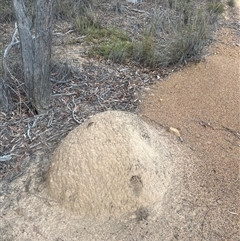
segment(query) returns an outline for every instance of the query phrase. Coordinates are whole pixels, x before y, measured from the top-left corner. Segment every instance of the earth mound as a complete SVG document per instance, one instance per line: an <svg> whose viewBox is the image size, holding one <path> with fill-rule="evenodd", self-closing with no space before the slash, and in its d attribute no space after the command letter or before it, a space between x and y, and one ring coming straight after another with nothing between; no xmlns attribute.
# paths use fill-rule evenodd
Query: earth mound
<svg viewBox="0 0 240 241"><path fill-rule="evenodd" d="M117 218L125 214L132 212L136 214L139 219L146 219L151 205L162 200L171 180L172 164L172 159L166 143L163 136L156 130L133 114L119 111L108 111L96 115L86 122L73 130L68 135L54 152L48 178L48 194L66 208L81 216L86 217L101 219Z"/></svg>

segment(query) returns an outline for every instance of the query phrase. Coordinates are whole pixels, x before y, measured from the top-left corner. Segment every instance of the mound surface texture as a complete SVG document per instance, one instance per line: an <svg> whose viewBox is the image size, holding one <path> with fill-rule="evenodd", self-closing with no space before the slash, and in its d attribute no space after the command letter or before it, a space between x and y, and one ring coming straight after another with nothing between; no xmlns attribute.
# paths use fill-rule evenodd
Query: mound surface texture
<svg viewBox="0 0 240 241"><path fill-rule="evenodd" d="M128 213L134 212L138 214L146 212L150 206L157 202L161 201L171 181L172 163L172 159L165 142L164 137L160 135L158 131L151 127L135 115L129 113L117 111L108 111L96 115L86 122L70 132L55 151L52 158L52 164L49 172L48 183L49 194L66 208L71 210L80 215L94 218L107 219L111 217L116 218ZM144 218L148 217L146 213L142 217Z"/></svg>

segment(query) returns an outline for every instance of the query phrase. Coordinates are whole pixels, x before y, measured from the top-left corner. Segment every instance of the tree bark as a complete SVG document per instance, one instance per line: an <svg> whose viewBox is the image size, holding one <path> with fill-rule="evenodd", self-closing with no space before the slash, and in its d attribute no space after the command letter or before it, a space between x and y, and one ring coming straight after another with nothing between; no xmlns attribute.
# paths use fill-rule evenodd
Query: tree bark
<svg viewBox="0 0 240 241"><path fill-rule="evenodd" d="M33 40L31 30L30 31L31 26L31 22L27 15L26 8L23 0L13 0L13 4L17 21L19 34L21 50L22 59L23 63L23 69L24 73L25 85L27 96L31 103L33 102L33 91L34 87L33 76L33 69L34 55Z"/></svg>
<svg viewBox="0 0 240 241"><path fill-rule="evenodd" d="M26 90L27 95L35 111L39 114L43 114L47 112L49 108L51 91L50 78L51 47L52 31L52 0L36 0L35 4L36 14L35 12L36 17L35 38L32 37L31 28L31 22L27 14L26 8L23 0L13 0L13 3L17 21L20 40L21 51L23 64Z"/></svg>
<svg viewBox="0 0 240 241"><path fill-rule="evenodd" d="M51 32L52 26L52 0L36 0L36 27L35 46L34 50L35 54L34 65L34 74L33 78L34 84L34 89L33 96L34 94L33 104L36 109L38 113L44 113L48 111L50 103L51 89L50 75L51 67L51 50L52 30Z"/></svg>

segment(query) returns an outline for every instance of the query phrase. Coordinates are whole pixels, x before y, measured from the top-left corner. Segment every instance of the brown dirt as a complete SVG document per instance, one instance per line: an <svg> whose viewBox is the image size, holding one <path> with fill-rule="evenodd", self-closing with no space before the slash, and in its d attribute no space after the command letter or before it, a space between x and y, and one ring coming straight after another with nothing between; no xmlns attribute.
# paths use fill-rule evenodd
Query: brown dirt
<svg viewBox="0 0 240 241"><path fill-rule="evenodd" d="M144 210L140 209L135 213L130 213L117 220L111 219L103 223L82 219L63 209L45 193L45 173L50 161L44 156L32 155L27 164L26 171L0 181L0 200L1 207L0 222L0 240L7 241L52 240L56 241L81 240L125 240L148 240L153 241L162 240L167 241L186 240L239 241L239 192L240 188L239 175L240 121L239 42L239 33L234 33L233 29L226 28L218 32L218 40L210 49L211 55L207 56L204 62L190 65L166 79L158 83L150 89L142 100L141 109L139 115L152 125L159 129L166 139L175 166L170 187L165 196L162 203L157 203L147 217ZM178 129L181 134L180 138L163 130L168 130L170 126ZM141 220L135 219L138 217L146 217ZM148 73L144 76L148 79ZM25 168L22 164L21 168Z"/></svg>
<svg viewBox="0 0 240 241"><path fill-rule="evenodd" d="M206 58L204 62L190 65L179 72L173 74L168 78L163 81L156 84L148 93L143 100L141 114L151 123L165 127L167 129L172 126L176 128L180 131L182 140L182 145L191 149L193 155L198 157L201 163L192 162L189 167L189 161L186 166L180 167L186 174L186 178L191 177L192 181L199 183L193 189L193 184L189 183L189 189L188 193L202 199L198 205L215 206L207 211L205 217L212 226L203 240L239 240L239 236L233 234L239 231L239 227L237 223L239 220L239 187L240 135L240 76L239 53L239 46L236 35L233 35L231 30L224 29L218 33L218 41L210 49L211 55ZM202 240L193 235L191 240ZM198 198L192 198L192 203L195 199L195 206ZM194 174L190 174L194 168L195 170ZM180 240L186 240L183 235Z"/></svg>
<svg viewBox="0 0 240 241"><path fill-rule="evenodd" d="M165 127L172 126L180 130L183 140L183 144L189 146L199 158L204 159L217 168L216 172L230 178L236 179L238 173L237 166L239 159L240 135L240 84L239 45L229 29L224 29L219 34L219 41L211 47L211 56L207 57L205 61L198 64L193 64L174 74L165 80L156 84L143 100L141 114L158 123Z"/></svg>

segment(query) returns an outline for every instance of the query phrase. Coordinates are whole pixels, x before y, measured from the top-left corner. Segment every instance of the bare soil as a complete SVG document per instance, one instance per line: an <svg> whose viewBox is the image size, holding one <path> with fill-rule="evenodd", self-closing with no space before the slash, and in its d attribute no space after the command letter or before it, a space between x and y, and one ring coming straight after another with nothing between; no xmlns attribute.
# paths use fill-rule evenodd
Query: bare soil
<svg viewBox="0 0 240 241"><path fill-rule="evenodd" d="M194 64L188 66L181 71L173 74L163 81L156 84L148 93L143 100L141 114L150 123L156 126L158 125L167 129L171 127L177 128L181 135L180 141L183 145L193 151L185 165L179 168L184 172L188 187L187 196L191 196L189 201L184 194L183 199L189 209L205 206L206 210L198 212L198 215L203 215L201 224L203 232L201 238L195 232L191 235L192 240L239 240L239 213L240 201L239 191L240 131L240 77L239 54L239 44L237 41L237 36L232 34L231 29L222 29L218 34L218 40L210 49L211 55L206 57L205 61L196 65ZM189 231L186 230L179 240L188 240ZM196 156L201 161L197 162L191 161L192 156ZM199 222L199 218L193 218L190 223ZM190 220L192 217L188 212ZM205 234L203 230L207 231Z"/></svg>
<svg viewBox="0 0 240 241"><path fill-rule="evenodd" d="M39 126L32 134L33 140L29 145L28 134L28 123L32 124L36 120L23 112L23 122L17 122L16 115L11 115L8 119L9 126L4 126L4 130L10 127L12 135L6 136L0 141L9 141L9 146L1 147L13 152L17 159L13 162L7 162L1 163L1 173L3 177L0 183L1 190L0 201L0 240L8 241L52 240L56 241L81 240L150 240L154 241L161 240L189 240L238 241L240 236L239 231L240 183L239 179L240 143L240 113L239 18L227 15L229 22L216 33L216 40L208 50L208 54L201 63L189 65L163 79L163 76L172 70L149 70L145 68L139 69L135 66L128 66L128 70L121 71L126 66L118 66L99 61L87 61L81 67L90 73L80 77L83 79L90 78L88 85L92 87L86 90L88 102L78 98L84 93L75 91L73 87L78 79L74 75L67 89L67 94L75 92L75 103L71 95L62 96L66 84L53 86L55 98L60 97L53 100L54 111L50 117L39 117ZM110 108L109 103L115 103L114 89L122 89L128 93L121 97L114 107L131 111L137 112L140 117L160 131L169 147L169 151L174 159L174 170L172 174L171 183L162 201L151 208L151 212L145 215L145 209L134 213L129 213L118 219L110 219L104 222L100 222L81 218L62 208L45 193L46 183L46 175L49 165L49 154L60 140L67 133L77 125L75 118L81 123L93 114ZM98 80L113 79L113 74L115 79L120 81L118 86L114 80L107 83L112 86L110 100L101 102L96 96L103 96L91 90L96 90L95 82L91 80ZM140 87L146 93L142 98L140 94L135 95L137 83L145 83ZM54 133L62 129L59 135L52 139L43 133ZM168 131L171 126L179 130L173 134ZM157 76L162 80L149 87ZM129 99L140 100L140 106L136 109L136 102ZM127 78L129 84L125 86L121 80ZM78 107L73 104L90 103ZM34 149L34 145L41 146L38 151ZM49 121L51 121L53 128L49 130ZM99 93L105 93L106 89L100 89ZM0 117L5 121L5 116Z"/></svg>

